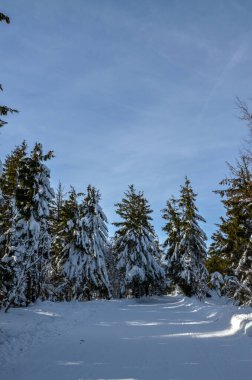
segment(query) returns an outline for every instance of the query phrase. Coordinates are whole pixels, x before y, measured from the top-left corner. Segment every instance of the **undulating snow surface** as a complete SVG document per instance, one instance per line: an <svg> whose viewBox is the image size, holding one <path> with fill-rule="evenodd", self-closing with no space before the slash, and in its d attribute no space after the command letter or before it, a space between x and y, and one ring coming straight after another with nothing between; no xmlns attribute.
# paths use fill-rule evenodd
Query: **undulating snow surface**
<svg viewBox="0 0 252 380"><path fill-rule="evenodd" d="M8 314L0 312L0 380L98 380L107 379L134 380L138 379L151 380L233 380L252 380L252 308L240 309L220 300L211 298L202 303L195 299L189 299L182 296L169 296L146 298L138 300L126 300L58 303L42 302L28 308L11 309Z"/></svg>

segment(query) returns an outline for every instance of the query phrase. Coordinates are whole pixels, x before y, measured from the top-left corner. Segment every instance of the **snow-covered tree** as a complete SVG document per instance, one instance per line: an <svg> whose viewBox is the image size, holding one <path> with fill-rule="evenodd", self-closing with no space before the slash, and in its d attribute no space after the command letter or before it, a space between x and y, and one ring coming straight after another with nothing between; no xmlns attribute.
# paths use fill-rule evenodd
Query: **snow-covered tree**
<svg viewBox="0 0 252 380"><path fill-rule="evenodd" d="M0 236L4 235L3 234L2 217L1 213L3 208L3 203L4 201L1 188L1 181L3 170L2 162L0 159ZM0 260L3 255L3 248L1 238L0 241ZM0 265L0 277L1 275L1 263ZM1 288L1 276L0 278L0 290Z"/></svg>
<svg viewBox="0 0 252 380"><path fill-rule="evenodd" d="M81 194L76 193L75 189L71 187L68 198L64 203L62 208L60 224L59 225L59 233L62 238L62 251L57 251L54 260L56 271L56 276L55 281L57 297L69 301L73 299L83 300L89 296L89 290L86 283L85 272L85 266L87 259L86 249L87 239L86 231L82 227L81 221L82 217L79 204L78 199Z"/></svg>
<svg viewBox="0 0 252 380"><path fill-rule="evenodd" d="M235 275L236 275L239 281L237 288L235 290L233 297L236 302L241 305L252 306L252 234L243 253L239 262L238 266L235 271Z"/></svg>
<svg viewBox="0 0 252 380"><path fill-rule="evenodd" d="M219 296L219 298L222 294L222 288L224 284L224 279L221 273L219 272L213 272L211 275L210 281L210 285L212 289L216 291L216 292Z"/></svg>
<svg viewBox="0 0 252 380"><path fill-rule="evenodd" d="M63 249L64 241L62 233L62 221L64 217L63 213L65 201L67 193L65 193L64 189L61 183L59 183L57 189L56 187L55 195L50 204L50 216L49 220L50 230L53 238L52 243L52 247L51 251L52 255L52 264L54 260Z"/></svg>
<svg viewBox="0 0 252 380"><path fill-rule="evenodd" d="M219 182L223 189L214 192L220 195L227 214L221 218L218 233L222 235L222 239L219 243L222 257L226 259L229 270L229 274L233 275L238 265L242 255L246 248L252 233L252 198L251 194L252 184L251 159L245 156L242 156L235 166L229 164L230 176Z"/></svg>
<svg viewBox="0 0 252 380"><path fill-rule="evenodd" d="M177 211L176 212L179 222L179 236L176 235L178 240L175 246L170 246L175 250L168 252L170 253L169 266L169 273L174 283L178 285L185 295L190 296L195 295L202 299L206 295L207 289L206 283L208 274L208 272L205 266L206 254L206 235L200 227L198 222L205 222L204 218L198 214L197 208L195 204L196 196L187 177L186 177L184 186L181 186L180 197L178 204L179 206L179 215Z"/></svg>
<svg viewBox="0 0 252 380"><path fill-rule="evenodd" d="M108 277L105 259L106 252L108 248L108 235L107 218L102 209L99 203L101 198L99 191L90 185L87 188L87 194L83 203L83 212L84 216L81 221L82 227L87 233L88 239L86 247L87 253L89 258L88 262L89 268L85 268L88 274L87 278L91 292L97 292L106 297L111 297L110 285Z"/></svg>
<svg viewBox="0 0 252 380"><path fill-rule="evenodd" d="M136 192L135 186L131 185L120 203L116 204L117 209L116 212L122 220L113 224L118 228L115 234L114 250L118 258L118 262L117 266L121 273L123 279L121 283L121 296L129 294L138 297L151 292L163 286L164 274L163 270L158 262L159 252L157 244L156 237L153 227L149 222L153 219L149 216L152 212L148 203L142 192Z"/></svg>
<svg viewBox="0 0 252 380"><path fill-rule="evenodd" d="M116 253L114 247L115 247L114 240L115 239L111 238L108 243L107 248L105 254L105 259L108 275L108 276L111 286L112 297L115 298L120 298L120 285L122 281L122 277L120 272L118 268L117 267L117 260Z"/></svg>
<svg viewBox="0 0 252 380"><path fill-rule="evenodd" d="M11 227L6 233L8 236L8 247L6 247L6 253L2 259L2 263L6 265L6 274L4 283L5 287L5 292L3 302L6 312L11 305L18 306L26 306L27 304L36 300L38 296L38 274L35 268L36 268L39 262L38 250L39 238L39 225L32 216L28 221L20 215L13 200L13 217Z"/></svg>
<svg viewBox="0 0 252 380"><path fill-rule="evenodd" d="M4 264L8 280L10 272L12 276L12 280L6 288L3 302L7 310L12 305L20 305L27 304L35 301L38 297L43 296L43 286L50 253L50 237L48 230L49 203L53 195L53 191L50 186L50 172L43 162L48 160L53 156L52 151L43 156L42 144L36 144L29 157L25 150L27 145L23 144L15 150L13 155L7 158L6 164L4 168L1 180L1 187L3 192L5 216L2 220L3 230L0 240L4 242L4 255L1 260ZM8 223L6 223L6 216L8 216Z"/></svg>
<svg viewBox="0 0 252 380"><path fill-rule="evenodd" d="M38 295L45 299L47 292L47 287L46 280L48 280L48 272L50 269L50 264L51 256L50 258L52 237L49 228L49 219L50 211L49 206L54 196L54 191L50 184L50 171L46 165L42 163L53 157L53 153L49 152L47 155L43 155L42 146L41 144L36 144L32 154L32 161L35 173L34 174L34 183L33 206L32 204L34 218L39 225L39 236L38 255L39 259L37 267L38 275L38 282L39 286Z"/></svg>
<svg viewBox="0 0 252 380"><path fill-rule="evenodd" d="M212 241L208 249L207 259L206 264L208 271L210 274L217 272L221 273L223 277L224 276L230 274L229 260L228 259L225 255L225 249L226 239L222 232L218 230L213 233L212 237Z"/></svg>
<svg viewBox="0 0 252 380"><path fill-rule="evenodd" d="M58 289L61 289L61 298L66 298L67 300L76 299L81 300L86 299L90 299L95 296L110 297L110 286L105 263L105 255L107 247L107 237L108 233L107 226L107 219L99 204L100 196L99 192L92 186L88 186L87 190L87 194L82 203L79 203L78 199L81 194L77 194L73 188L71 190L69 194L69 198L64 202L62 210L62 217L59 232L63 239L63 246L62 251L57 253L55 262L59 280Z"/></svg>
<svg viewBox="0 0 252 380"><path fill-rule="evenodd" d="M162 219L165 219L166 223L163 229L166 233L167 237L163 245L164 249L164 253L162 258L162 262L165 268L166 272L166 278L168 285L174 286L176 283L174 279L178 270L179 262L177 259L177 252L178 246L181 240L181 218L180 211L178 205L178 200L171 196L171 199L167 201L166 207L163 211Z"/></svg>
<svg viewBox="0 0 252 380"><path fill-rule="evenodd" d="M17 213L16 202L16 193L19 183L18 178L21 165L23 165L24 159L27 154L26 150L27 146L24 141L20 146L16 147L11 154L6 157L2 169L0 180L1 197L0 206L0 275L1 279L0 284L0 291L1 293L0 300L2 304L6 298L6 295L10 288L13 278L13 270L9 264L9 260L6 260L9 251L12 228L15 222ZM2 259L5 255L5 260Z"/></svg>
<svg viewBox="0 0 252 380"><path fill-rule="evenodd" d="M61 220L63 207L66 196L66 194L64 190L63 186L60 181L55 192L55 196L51 202L50 205L50 223L51 229L56 235L57 230L57 226L58 226Z"/></svg>
<svg viewBox="0 0 252 380"><path fill-rule="evenodd" d="M0 159L0 180L1 180L3 169L2 161ZM2 191L0 187L0 202L1 202L3 198L2 197Z"/></svg>
<svg viewBox="0 0 252 380"><path fill-rule="evenodd" d="M225 295L234 299L236 303L245 305L252 304L252 248L251 244L252 228L252 183L251 158L246 155L242 155L239 161L237 161L236 166L229 165L230 173L229 177L220 182L223 189L216 191L221 197L227 214L221 218L218 231L213 235L219 237L215 243L211 248L211 256L219 257L217 264L221 262L225 264L222 273L226 274L224 286L222 290Z"/></svg>
<svg viewBox="0 0 252 380"><path fill-rule="evenodd" d="M48 270L47 283L46 289L47 293L47 298L53 301L58 299L59 295L57 289L60 279L58 275L57 266L57 261L62 253L64 245L64 233L62 233L66 221L64 219L63 211L67 193L65 192L63 187L60 181L55 191L55 197L51 201L49 207L50 211L49 224L49 230L52 237L51 248L51 257Z"/></svg>

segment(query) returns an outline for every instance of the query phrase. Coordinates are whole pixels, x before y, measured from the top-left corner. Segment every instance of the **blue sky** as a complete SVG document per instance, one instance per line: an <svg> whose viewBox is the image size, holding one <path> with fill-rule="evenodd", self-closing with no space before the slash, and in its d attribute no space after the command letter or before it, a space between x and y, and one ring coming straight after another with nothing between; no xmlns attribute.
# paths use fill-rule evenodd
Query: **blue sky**
<svg viewBox="0 0 252 380"><path fill-rule="evenodd" d="M42 142L46 150L54 149L56 157L50 164L53 186L61 180L67 190L71 183L80 192L90 183L98 187L102 194L102 205L110 222L115 221L114 203L118 202L129 184L134 183L139 190L143 190L154 211L153 223L159 236L163 241L161 211L170 195L177 195L185 175L189 177L198 196L199 211L207 221L205 229L210 237L223 210L218 196L212 193L227 172L226 161L234 162L242 145L242 141L247 135L246 127L238 118L239 113L235 106L236 95L245 100L251 97L252 49L251 1L221 0L190 1L186 0L91 0L2 0L0 9L11 17L11 25L0 24L1 59L0 64L0 82L5 86L0 102L17 108L22 112L8 118L9 125L0 132L0 157L2 158L25 138L31 148L35 141Z"/></svg>

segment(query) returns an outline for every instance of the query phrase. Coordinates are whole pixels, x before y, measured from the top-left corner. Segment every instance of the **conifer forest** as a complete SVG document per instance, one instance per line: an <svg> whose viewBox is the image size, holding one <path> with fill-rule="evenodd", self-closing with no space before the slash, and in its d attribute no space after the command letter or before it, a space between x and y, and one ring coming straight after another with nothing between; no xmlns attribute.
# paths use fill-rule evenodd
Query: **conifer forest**
<svg viewBox="0 0 252 380"><path fill-rule="evenodd" d="M90 184L84 193L77 193L73 186L66 194L61 183L56 190L50 186L50 172L46 164L48 160L53 159L53 151L44 152L41 144L37 143L29 153L26 142L22 142L6 158L2 165L0 182L1 194L0 212L1 286L1 307L5 310L15 306L26 306L38 299L56 301L103 299L147 296L157 294L168 294L178 290L190 297L194 295L201 300L208 296L212 288L219 294L232 298L236 305L252 305L252 269L251 265L252 217L252 185L251 156L247 152L240 157L235 166L228 165L229 176L220 183L219 190L215 191L224 205L226 212L220 220L209 247L206 244L207 237L204 231L204 217L199 214L196 203L197 195L194 191L190 180L186 177L180 188L180 197L168 199L160 217L163 217L163 229L168 236L162 246L152 226L151 207L143 192L130 185L115 208L120 221L114 223L116 229L114 237L108 237L108 223L106 215L100 206L101 192Z"/></svg>

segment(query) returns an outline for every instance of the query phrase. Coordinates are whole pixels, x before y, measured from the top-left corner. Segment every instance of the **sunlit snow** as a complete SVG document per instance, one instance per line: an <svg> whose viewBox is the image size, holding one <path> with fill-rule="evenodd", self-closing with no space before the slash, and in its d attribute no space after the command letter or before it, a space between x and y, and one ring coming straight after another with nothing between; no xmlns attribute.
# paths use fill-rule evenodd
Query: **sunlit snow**
<svg viewBox="0 0 252 380"><path fill-rule="evenodd" d="M60 303L40 302L27 308L10 309L9 313L0 312L0 378L4 380L167 380L211 380L218 379L238 380L249 380L252 372L252 317L251 308L238 308L223 298L214 297L202 302L177 295L173 296L122 300Z"/></svg>

